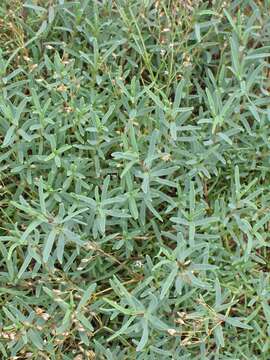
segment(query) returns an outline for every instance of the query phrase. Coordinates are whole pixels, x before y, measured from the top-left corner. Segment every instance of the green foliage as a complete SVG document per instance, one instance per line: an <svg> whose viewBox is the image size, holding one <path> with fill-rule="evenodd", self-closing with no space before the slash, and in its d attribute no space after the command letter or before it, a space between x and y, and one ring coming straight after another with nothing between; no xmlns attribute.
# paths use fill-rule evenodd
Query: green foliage
<svg viewBox="0 0 270 360"><path fill-rule="evenodd" d="M269 166L270 109L269 92L270 25L268 0L198 1L111 0L43 1L26 0L1 2L0 39L0 195L1 209L0 230L0 357L6 359L145 359L252 359L269 360L270 340L269 231L270 227Z"/></svg>

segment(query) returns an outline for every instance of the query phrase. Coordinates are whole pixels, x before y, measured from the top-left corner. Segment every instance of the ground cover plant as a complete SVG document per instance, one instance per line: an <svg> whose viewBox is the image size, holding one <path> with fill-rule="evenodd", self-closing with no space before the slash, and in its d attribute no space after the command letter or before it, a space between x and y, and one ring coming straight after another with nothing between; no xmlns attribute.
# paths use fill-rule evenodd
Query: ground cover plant
<svg viewBox="0 0 270 360"><path fill-rule="evenodd" d="M0 355L2 359L96 359L100 360L127 359L191 359L270 360L270 285L269 281L270 177L270 110L269 106L270 4L268 0L199 1L185 0L93 0L70 1L64 0L2 0L0 7L0 203Z"/></svg>

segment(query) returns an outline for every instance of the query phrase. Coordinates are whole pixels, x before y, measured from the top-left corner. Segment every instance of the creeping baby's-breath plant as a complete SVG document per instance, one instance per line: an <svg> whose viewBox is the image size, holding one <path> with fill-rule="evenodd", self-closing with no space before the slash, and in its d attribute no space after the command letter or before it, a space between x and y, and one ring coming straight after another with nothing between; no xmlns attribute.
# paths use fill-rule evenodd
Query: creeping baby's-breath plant
<svg viewBox="0 0 270 360"><path fill-rule="evenodd" d="M3 0L0 5L0 298L0 359L149 360L165 359L270 360L270 285L269 280L270 170L270 81L270 4L268 0L199 1L153 0L39 0Z"/></svg>

